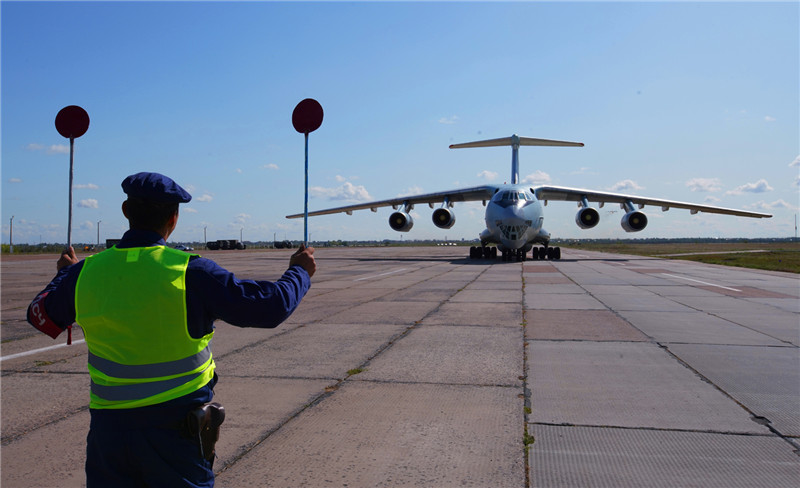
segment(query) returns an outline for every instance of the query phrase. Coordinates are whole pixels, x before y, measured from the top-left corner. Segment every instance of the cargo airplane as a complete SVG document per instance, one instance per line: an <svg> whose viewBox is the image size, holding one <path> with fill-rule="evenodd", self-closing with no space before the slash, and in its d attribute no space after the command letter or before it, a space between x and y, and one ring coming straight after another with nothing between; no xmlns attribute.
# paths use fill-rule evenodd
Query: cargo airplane
<svg viewBox="0 0 800 488"><path fill-rule="evenodd" d="M542 186L530 187L519 182L519 165L518 152L520 146L550 146L583 147L583 143L530 138L514 135L510 137L450 145L450 149L501 146L512 146L511 184L489 185L402 197L309 212L309 216L343 213L350 215L356 210L369 209L375 213L379 207L390 206L395 210L389 217L389 226L396 231L405 232L411 230L413 223L411 212L416 204L440 205L432 214L433 223L440 228L449 230L455 223L454 202L483 201L486 227L479 235L481 245L470 247L470 258L497 258L498 249L504 261L524 261L530 251L532 259L561 259L560 247L549 247L550 235L544 228L544 207L550 201L576 201L579 208L575 218L576 224L582 229L590 229L598 224L600 216L598 210L590 206L588 202L597 202L601 209L605 203L619 204L624 213L620 224L626 232L639 232L647 226L648 220L642 210L646 205L658 207L664 212L671 208L688 209L693 214L704 212L756 218L771 218L770 214L617 193L556 186ZM291 219L305 217L302 213L286 216Z"/></svg>

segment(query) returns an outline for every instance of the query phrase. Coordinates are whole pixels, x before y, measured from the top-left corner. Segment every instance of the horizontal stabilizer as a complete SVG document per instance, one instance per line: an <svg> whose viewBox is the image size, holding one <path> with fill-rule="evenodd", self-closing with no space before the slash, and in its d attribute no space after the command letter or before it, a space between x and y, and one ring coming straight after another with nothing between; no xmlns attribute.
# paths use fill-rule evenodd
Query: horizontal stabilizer
<svg viewBox="0 0 800 488"><path fill-rule="evenodd" d="M521 137L515 135L510 137L494 139L449 145L450 149L461 148L488 147L503 146L512 146L516 144L523 146L556 146L579 147L583 147L584 143L553 140Z"/></svg>

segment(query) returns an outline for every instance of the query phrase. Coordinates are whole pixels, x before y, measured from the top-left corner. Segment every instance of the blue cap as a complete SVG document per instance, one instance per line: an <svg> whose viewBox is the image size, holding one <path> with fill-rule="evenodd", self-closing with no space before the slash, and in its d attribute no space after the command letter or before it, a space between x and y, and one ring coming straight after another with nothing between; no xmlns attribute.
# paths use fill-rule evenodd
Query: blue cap
<svg viewBox="0 0 800 488"><path fill-rule="evenodd" d="M192 199L191 195L171 179L158 173L145 172L141 172L127 177L121 184L123 191L129 196L151 201L162 203L187 203Z"/></svg>

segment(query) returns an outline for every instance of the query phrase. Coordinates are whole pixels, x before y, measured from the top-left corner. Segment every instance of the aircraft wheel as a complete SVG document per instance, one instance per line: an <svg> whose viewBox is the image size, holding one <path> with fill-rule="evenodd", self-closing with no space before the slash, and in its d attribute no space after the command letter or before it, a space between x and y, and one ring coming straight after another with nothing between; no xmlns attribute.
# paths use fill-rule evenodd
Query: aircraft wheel
<svg viewBox="0 0 800 488"><path fill-rule="evenodd" d="M531 259L534 260L538 260L538 249L537 247L533 247L531 253Z"/></svg>
<svg viewBox="0 0 800 488"><path fill-rule="evenodd" d="M549 247L546 250L546 255L547 259L551 260L554 259L554 249Z"/></svg>
<svg viewBox="0 0 800 488"><path fill-rule="evenodd" d="M538 248L538 259L543 260L546 258L546 247L542 247Z"/></svg>
<svg viewBox="0 0 800 488"><path fill-rule="evenodd" d="M558 260L562 259L561 258L561 251L560 247L556 247L555 246L554 251L553 259Z"/></svg>

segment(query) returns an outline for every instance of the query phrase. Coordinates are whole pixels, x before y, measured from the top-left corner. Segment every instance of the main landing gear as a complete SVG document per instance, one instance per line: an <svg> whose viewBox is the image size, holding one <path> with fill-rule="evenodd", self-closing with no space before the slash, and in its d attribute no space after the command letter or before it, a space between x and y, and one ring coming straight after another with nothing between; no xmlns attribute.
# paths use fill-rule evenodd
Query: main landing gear
<svg viewBox="0 0 800 488"><path fill-rule="evenodd" d="M470 246L470 259L479 259L483 258L488 259L496 259L498 251L496 247L478 246Z"/></svg>
<svg viewBox="0 0 800 488"><path fill-rule="evenodd" d="M543 260L547 259L552 260L561 260L561 251L560 247L534 247L532 250L532 259L537 260Z"/></svg>

